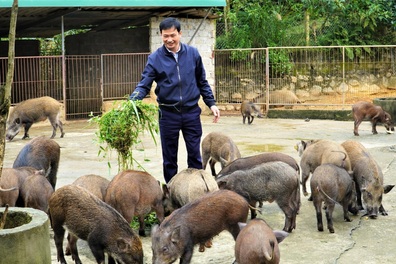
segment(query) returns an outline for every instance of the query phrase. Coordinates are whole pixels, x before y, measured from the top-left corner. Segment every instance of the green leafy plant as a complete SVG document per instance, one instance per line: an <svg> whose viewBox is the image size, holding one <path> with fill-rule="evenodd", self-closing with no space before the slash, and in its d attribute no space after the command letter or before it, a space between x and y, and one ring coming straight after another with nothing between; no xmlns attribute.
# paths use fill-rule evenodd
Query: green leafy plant
<svg viewBox="0 0 396 264"><path fill-rule="evenodd" d="M145 131L149 132L156 146L157 143L155 136L159 130L157 117L158 115L158 106L151 104L145 103L139 100L135 101L127 100L121 103L118 107L107 112L100 116L91 117L90 122L98 123L99 129L96 133L100 147L98 155L102 154L105 158L113 149L118 153L118 159L119 171L134 168L134 162L138 163L141 168L144 169L139 162L133 157L133 151L136 147L137 144L141 143L141 137Z"/></svg>
<svg viewBox="0 0 396 264"><path fill-rule="evenodd" d="M157 224L159 224L159 222L155 212L151 212L151 213L145 216L144 220L146 229L150 229L153 226ZM135 230L138 230L139 228L139 223L138 218L139 217L135 216L130 224L131 228Z"/></svg>

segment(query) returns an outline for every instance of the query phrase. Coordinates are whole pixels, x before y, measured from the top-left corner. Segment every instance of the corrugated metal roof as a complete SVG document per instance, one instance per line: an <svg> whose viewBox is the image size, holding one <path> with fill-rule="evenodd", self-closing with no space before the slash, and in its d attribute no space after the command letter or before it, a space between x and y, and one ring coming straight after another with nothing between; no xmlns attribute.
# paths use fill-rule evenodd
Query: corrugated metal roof
<svg viewBox="0 0 396 264"><path fill-rule="evenodd" d="M19 0L18 16L17 21L17 37L43 37L41 38L52 37L61 33L61 21L63 17L65 31L72 29L85 29L89 28L93 31L99 31L120 29L129 27L144 26L148 25L150 17L164 17L169 16L193 18L216 18L217 16L213 11L209 12L211 7L221 7L225 6L225 0L202 0L198 1L186 0L171 0L166 2L168 6L161 6L166 1L155 0L108 0L104 1L96 0L65 0L61 1L51 0ZM11 7L13 0L0 0L0 37L8 37L10 18L11 13L9 8L4 8L4 6Z"/></svg>
<svg viewBox="0 0 396 264"><path fill-rule="evenodd" d="M123 7L190 7L216 7L225 6L226 4L225 0L172 0L166 1L166 6L164 6L164 0L98 0L59 0L61 1L53 0L18 0L18 7ZM0 7L11 7L14 0L0 0Z"/></svg>

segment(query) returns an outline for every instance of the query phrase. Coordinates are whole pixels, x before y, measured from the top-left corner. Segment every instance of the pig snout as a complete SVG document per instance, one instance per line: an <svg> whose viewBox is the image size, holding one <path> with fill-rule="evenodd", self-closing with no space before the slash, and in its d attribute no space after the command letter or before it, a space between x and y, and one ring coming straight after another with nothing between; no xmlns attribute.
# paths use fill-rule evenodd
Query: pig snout
<svg viewBox="0 0 396 264"><path fill-rule="evenodd" d="M376 219L378 215L378 208L376 207L367 207L367 211L366 216L367 216L372 219Z"/></svg>
<svg viewBox="0 0 396 264"><path fill-rule="evenodd" d="M20 131L20 127L18 127L14 125L15 126L10 126L7 130L6 135L6 139L7 141L11 141L19 132Z"/></svg>

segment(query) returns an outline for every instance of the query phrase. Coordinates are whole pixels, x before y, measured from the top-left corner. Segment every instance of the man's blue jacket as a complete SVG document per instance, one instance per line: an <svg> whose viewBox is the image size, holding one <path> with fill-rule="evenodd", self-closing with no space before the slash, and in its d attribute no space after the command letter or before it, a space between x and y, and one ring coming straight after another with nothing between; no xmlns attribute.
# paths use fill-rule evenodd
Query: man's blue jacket
<svg viewBox="0 0 396 264"><path fill-rule="evenodd" d="M134 91L130 96L130 100L142 100L150 91L153 81L157 83L155 91L158 103L160 108L183 112L198 106L198 101L201 95L205 104L209 107L216 104L211 88L206 79L206 75L201 56L196 48L180 42L181 47L179 53L177 62L172 53L168 51L164 45L156 50L155 52L149 55L141 80L136 87Z"/></svg>

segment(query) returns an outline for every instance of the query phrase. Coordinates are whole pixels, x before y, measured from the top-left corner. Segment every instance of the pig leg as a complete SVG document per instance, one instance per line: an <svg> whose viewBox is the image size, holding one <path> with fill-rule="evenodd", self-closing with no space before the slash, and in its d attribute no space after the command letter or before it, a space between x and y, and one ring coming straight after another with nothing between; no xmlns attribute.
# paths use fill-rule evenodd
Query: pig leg
<svg viewBox="0 0 396 264"><path fill-rule="evenodd" d="M194 246L192 242L193 241L189 241L186 245L184 249L184 251L181 257L180 258L180 264L189 264L191 261L193 253Z"/></svg>
<svg viewBox="0 0 396 264"><path fill-rule="evenodd" d="M322 232L323 230L322 212L321 210L322 205L322 201L319 199L314 197L313 202L315 208L317 221L317 227L318 231Z"/></svg>
<svg viewBox="0 0 396 264"><path fill-rule="evenodd" d="M355 136L359 136L358 129L359 125L361 124L362 120L360 119L355 118L354 125L354 134Z"/></svg>
<svg viewBox="0 0 396 264"><path fill-rule="evenodd" d="M250 205L251 219L253 219L257 217L256 207L257 201L250 201L249 204Z"/></svg>
<svg viewBox="0 0 396 264"><path fill-rule="evenodd" d="M25 122L24 129L24 136L21 138L24 139L29 138L29 136L28 132L33 123L27 122L26 124Z"/></svg>
<svg viewBox="0 0 396 264"><path fill-rule="evenodd" d="M101 234L98 234L98 232L94 232L88 237L87 241L89 246L91 250L93 255L98 263L103 264L105 263L105 254L102 246L98 240L97 237L100 237Z"/></svg>
<svg viewBox="0 0 396 264"><path fill-rule="evenodd" d="M139 235L143 237L145 237L146 236L145 231L145 223L144 219L145 217L144 215L140 215L138 218L139 222Z"/></svg>
<svg viewBox="0 0 396 264"><path fill-rule="evenodd" d="M371 124L372 122L372 133L374 134L378 134L377 129L376 131L377 120L372 119Z"/></svg>
<svg viewBox="0 0 396 264"><path fill-rule="evenodd" d="M57 251L57 260L62 264L67 264L66 260L65 260L63 248L63 243L65 231L65 230L60 223L59 226L53 223L52 222L54 234L54 239Z"/></svg>
<svg viewBox="0 0 396 264"><path fill-rule="evenodd" d="M353 221L349 218L348 211L348 204L344 204L343 206L344 220L348 222L349 222Z"/></svg>
<svg viewBox="0 0 396 264"><path fill-rule="evenodd" d="M49 120L53 129L52 136L51 134L51 139L53 139L56 135L56 130L58 125L57 122L56 117L49 117Z"/></svg>
<svg viewBox="0 0 396 264"><path fill-rule="evenodd" d="M248 116L244 115L243 116L243 124L245 124L246 118ZM249 120L248 121L249 123Z"/></svg>
<svg viewBox="0 0 396 264"><path fill-rule="evenodd" d="M215 167L216 162L212 157L209 161L212 174L212 176L216 176Z"/></svg>
<svg viewBox="0 0 396 264"><path fill-rule="evenodd" d="M70 233L69 232L67 237L68 239L68 244L70 248L70 251L72 258L75 262L75 264L80 264L82 263L80 259L78 254L77 243L78 237Z"/></svg>
<svg viewBox="0 0 396 264"><path fill-rule="evenodd" d="M356 195L357 209L359 210L363 210L364 208L363 209L362 198L361 199L362 194L361 191L357 184L356 185Z"/></svg>
<svg viewBox="0 0 396 264"><path fill-rule="evenodd" d="M294 227L295 228L294 224L295 218L296 210L292 208L287 204L278 203L280 202L278 201L277 200L278 205L284 213L285 215L285 224L283 230L283 231L291 233Z"/></svg>
<svg viewBox="0 0 396 264"><path fill-rule="evenodd" d="M58 119L57 126L59 127L61 134L61 136L59 137L63 138L65 133L64 134L63 127L63 123L59 120Z"/></svg>
<svg viewBox="0 0 396 264"><path fill-rule="evenodd" d="M250 116L248 120L248 124L252 124L254 117L255 116Z"/></svg>
<svg viewBox="0 0 396 264"><path fill-rule="evenodd" d="M307 187L306 188L306 183L309 177L310 173L310 172L311 171L307 170L302 169L301 172L302 170L302 181L301 185L302 183L303 192L304 196L308 196Z"/></svg>
<svg viewBox="0 0 396 264"><path fill-rule="evenodd" d="M334 229L333 224L332 215L335 205L333 202L331 203L327 203L326 216L328 228L330 233L334 233Z"/></svg>

